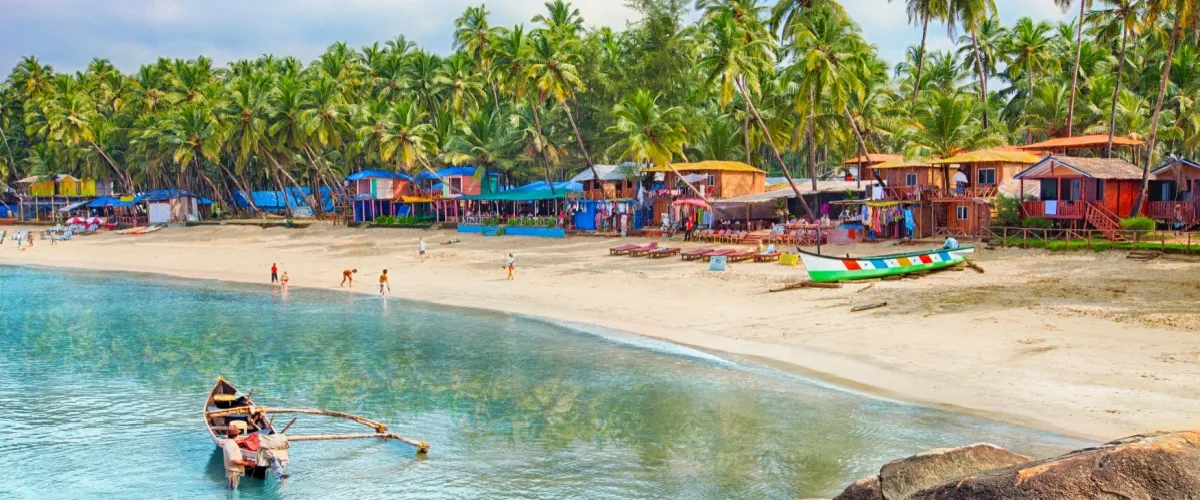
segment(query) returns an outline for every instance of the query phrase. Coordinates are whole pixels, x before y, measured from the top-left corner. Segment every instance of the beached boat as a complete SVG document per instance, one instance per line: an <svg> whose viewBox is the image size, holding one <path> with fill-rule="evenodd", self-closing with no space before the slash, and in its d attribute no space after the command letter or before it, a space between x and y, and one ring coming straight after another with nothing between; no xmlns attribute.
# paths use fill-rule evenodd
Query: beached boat
<svg viewBox="0 0 1200 500"><path fill-rule="evenodd" d="M370 439L397 440L416 447L419 454L427 453L430 447L428 443L411 439L389 432L385 424L359 416L336 411L300 408L280 408L257 405L250 399L254 390L244 394L239 392L236 387L222 377L218 377L217 381L205 401L203 413L206 427L219 452L221 443L225 438L230 423L236 419L247 423L246 437L257 433L260 448L254 451L242 447L243 458L258 463L253 469L247 468L247 475L256 478L264 478L273 458L283 460L276 470L286 465L288 459L286 451L290 442L359 439ZM271 419L267 418L267 414L290 414L315 415L347 419L369 427L373 432L364 434L309 435L284 435L294 422L295 418L277 432ZM267 453L262 458L259 453Z"/></svg>
<svg viewBox="0 0 1200 500"><path fill-rule="evenodd" d="M848 281L866 279L939 269L960 264L966 260L966 255L975 252L974 247L965 246L955 249L937 249L907 253L866 257L851 257L841 258L829 255L821 255L800 251L800 255L813 282L825 282Z"/></svg>

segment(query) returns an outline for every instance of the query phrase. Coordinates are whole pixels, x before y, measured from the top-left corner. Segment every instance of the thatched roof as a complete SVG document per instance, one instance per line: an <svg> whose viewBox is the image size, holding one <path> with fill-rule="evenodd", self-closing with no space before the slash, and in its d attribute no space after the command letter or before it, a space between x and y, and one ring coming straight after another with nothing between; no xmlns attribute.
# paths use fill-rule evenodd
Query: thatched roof
<svg viewBox="0 0 1200 500"><path fill-rule="evenodd" d="M1106 147L1108 143L1108 134L1103 134L1088 135L1049 139L1041 142L1017 147L1017 149L1028 150L1042 150L1046 151ZM1144 141L1133 139L1128 137L1114 136L1113 141L1114 146L1139 146L1144 145Z"/></svg>
<svg viewBox="0 0 1200 500"><path fill-rule="evenodd" d="M671 165L676 171L681 172L720 171L747 172L765 173L764 171L747 164L741 162L729 161L704 161L695 163L676 163ZM643 172L671 172L671 168L664 166L657 166L643 170Z"/></svg>
<svg viewBox="0 0 1200 500"><path fill-rule="evenodd" d="M1098 179L1133 180L1140 180L1142 175L1142 169L1120 158L1092 158L1061 156L1049 156L1041 162L1018 174L1015 178L1038 178L1048 173L1052 167L1064 167L1075 171L1085 176Z"/></svg>

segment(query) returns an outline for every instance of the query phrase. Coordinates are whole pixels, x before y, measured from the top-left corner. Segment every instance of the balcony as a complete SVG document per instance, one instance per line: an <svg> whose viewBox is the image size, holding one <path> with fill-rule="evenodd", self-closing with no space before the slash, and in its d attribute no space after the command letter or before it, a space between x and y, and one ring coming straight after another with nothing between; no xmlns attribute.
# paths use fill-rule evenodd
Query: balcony
<svg viewBox="0 0 1200 500"><path fill-rule="evenodd" d="M1174 212L1176 206L1180 206L1180 212L1183 222L1188 223L1197 221L1197 216L1200 215L1197 204L1191 201L1151 201L1147 203L1145 210L1145 215L1150 218L1165 221L1173 221L1175 217Z"/></svg>
<svg viewBox="0 0 1200 500"><path fill-rule="evenodd" d="M1024 217L1042 217L1052 219L1084 219L1086 212L1087 203L1082 201L1070 201L1062 200L1060 201L1023 201L1021 205L1022 209L1022 213ZM1050 206L1051 210L1047 211L1047 204L1051 204Z"/></svg>
<svg viewBox="0 0 1200 500"><path fill-rule="evenodd" d="M632 199L637 197L637 188L625 188L623 189L592 189L583 191L581 195L584 199L593 200L628 199Z"/></svg>

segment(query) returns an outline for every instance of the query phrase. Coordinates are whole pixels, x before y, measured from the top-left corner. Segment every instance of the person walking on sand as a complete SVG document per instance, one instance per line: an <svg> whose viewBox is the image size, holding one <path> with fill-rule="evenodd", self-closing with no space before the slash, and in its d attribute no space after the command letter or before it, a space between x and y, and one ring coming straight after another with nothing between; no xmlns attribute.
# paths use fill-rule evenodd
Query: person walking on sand
<svg viewBox="0 0 1200 500"><path fill-rule="evenodd" d="M387 292L390 292L390 284L388 280L387 270L385 268L379 278L380 292L381 297L385 296L385 287Z"/></svg>
<svg viewBox="0 0 1200 500"><path fill-rule="evenodd" d="M270 269L271 273L271 283L279 283L279 278L277 264L273 263Z"/></svg>
<svg viewBox="0 0 1200 500"><path fill-rule="evenodd" d="M357 273L357 269L347 269L343 271L343 278L340 286L344 287L348 281L351 287L353 287L354 277L353 279L353 274Z"/></svg>
<svg viewBox="0 0 1200 500"><path fill-rule="evenodd" d="M422 262L426 261L425 260L426 248L426 244L423 237L419 239L419 257Z"/></svg>
<svg viewBox="0 0 1200 500"><path fill-rule="evenodd" d="M509 252L505 267L508 271L507 280L514 280L514 276L515 264L516 260L514 254Z"/></svg>

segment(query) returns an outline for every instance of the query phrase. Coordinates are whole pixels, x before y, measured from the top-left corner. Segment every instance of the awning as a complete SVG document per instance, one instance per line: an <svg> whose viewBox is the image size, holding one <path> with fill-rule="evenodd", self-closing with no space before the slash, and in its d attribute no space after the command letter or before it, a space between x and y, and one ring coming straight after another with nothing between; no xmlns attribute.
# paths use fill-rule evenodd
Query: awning
<svg viewBox="0 0 1200 500"><path fill-rule="evenodd" d="M682 198L684 199L675 200L672 204L673 206L686 205L692 205L704 208L710 208L710 205L702 199L694 198Z"/></svg>
<svg viewBox="0 0 1200 500"><path fill-rule="evenodd" d="M65 213L80 207L89 203L88 201L82 201L66 205L57 211Z"/></svg>

